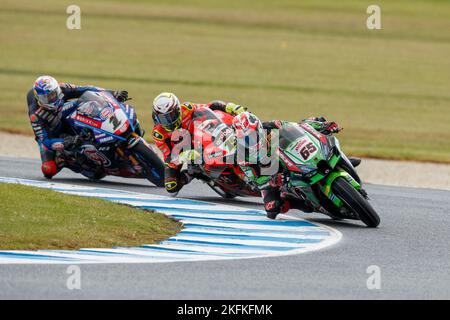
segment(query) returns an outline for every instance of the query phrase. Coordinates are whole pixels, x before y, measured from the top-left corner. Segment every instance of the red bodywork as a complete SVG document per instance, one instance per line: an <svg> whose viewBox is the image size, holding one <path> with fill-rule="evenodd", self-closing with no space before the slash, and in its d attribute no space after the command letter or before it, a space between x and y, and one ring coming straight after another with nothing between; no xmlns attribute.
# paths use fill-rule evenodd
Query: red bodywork
<svg viewBox="0 0 450 320"><path fill-rule="evenodd" d="M219 146L214 141L223 141L233 133L231 126L233 120L233 116L225 112L217 110L213 111L209 109L201 108L195 111L195 116L188 130L192 133L193 145L197 150L202 150L202 165L203 173L214 179L215 184L219 186L226 192L241 196L260 196L260 193L251 188L245 181L245 174L239 165L235 164L234 156L230 156L226 161L227 151ZM215 178L214 177L220 172L219 176ZM210 116L214 113L214 117ZM204 117L201 113L204 112Z"/></svg>

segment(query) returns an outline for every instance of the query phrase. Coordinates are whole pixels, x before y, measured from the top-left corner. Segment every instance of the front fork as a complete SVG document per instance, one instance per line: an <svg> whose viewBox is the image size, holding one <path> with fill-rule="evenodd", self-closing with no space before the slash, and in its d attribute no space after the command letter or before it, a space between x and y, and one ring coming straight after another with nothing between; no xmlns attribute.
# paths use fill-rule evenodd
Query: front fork
<svg viewBox="0 0 450 320"><path fill-rule="evenodd" d="M139 166L139 162L138 161L133 154L126 155L122 145L116 149L119 156L123 159L129 159L131 162L133 166ZM136 143L138 143L141 138L137 133L134 132L130 134L131 138L130 140L129 140L127 148L129 149L133 147Z"/></svg>

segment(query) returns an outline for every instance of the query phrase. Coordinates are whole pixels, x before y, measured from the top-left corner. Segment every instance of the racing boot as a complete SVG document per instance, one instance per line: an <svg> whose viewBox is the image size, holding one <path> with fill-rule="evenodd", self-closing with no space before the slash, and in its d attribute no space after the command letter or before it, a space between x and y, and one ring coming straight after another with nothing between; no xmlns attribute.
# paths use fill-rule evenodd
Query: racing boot
<svg viewBox="0 0 450 320"><path fill-rule="evenodd" d="M51 161L46 161L42 163L41 169L43 174L46 179L52 179L52 177L56 175L60 170L62 168L59 168L54 160L49 160Z"/></svg>

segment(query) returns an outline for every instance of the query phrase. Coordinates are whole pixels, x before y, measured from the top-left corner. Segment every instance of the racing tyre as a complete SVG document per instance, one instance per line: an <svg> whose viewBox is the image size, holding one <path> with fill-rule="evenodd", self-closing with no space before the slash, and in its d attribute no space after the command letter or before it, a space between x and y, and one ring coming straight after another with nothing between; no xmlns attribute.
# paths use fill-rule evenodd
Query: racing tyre
<svg viewBox="0 0 450 320"><path fill-rule="evenodd" d="M369 227L373 228L378 226L380 222L380 218L376 212L369 203L346 179L342 177L337 177L333 182L331 187L334 194L343 202L346 207L356 213L362 221Z"/></svg>
<svg viewBox="0 0 450 320"><path fill-rule="evenodd" d="M158 187L164 187L164 164L155 152L143 142L139 141L132 149L134 155L139 163L143 168L147 179Z"/></svg>

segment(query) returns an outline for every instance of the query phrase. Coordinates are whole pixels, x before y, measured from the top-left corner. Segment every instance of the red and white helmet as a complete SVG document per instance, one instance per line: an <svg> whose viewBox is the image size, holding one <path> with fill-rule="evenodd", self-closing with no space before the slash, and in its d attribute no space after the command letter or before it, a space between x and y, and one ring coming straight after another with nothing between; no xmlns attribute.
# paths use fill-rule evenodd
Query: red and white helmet
<svg viewBox="0 0 450 320"><path fill-rule="evenodd" d="M264 132L263 128L262 123L255 115L249 112L245 111L234 117L232 125L233 129L234 129L238 144L242 145L247 149L255 151L259 150L259 145L262 140L264 136Z"/></svg>
<svg viewBox="0 0 450 320"><path fill-rule="evenodd" d="M172 131L178 128L181 124L181 120L180 101L173 93L163 92L156 97L153 102L153 111L152 116L155 123L160 124L168 131Z"/></svg>

